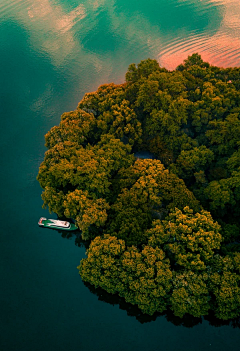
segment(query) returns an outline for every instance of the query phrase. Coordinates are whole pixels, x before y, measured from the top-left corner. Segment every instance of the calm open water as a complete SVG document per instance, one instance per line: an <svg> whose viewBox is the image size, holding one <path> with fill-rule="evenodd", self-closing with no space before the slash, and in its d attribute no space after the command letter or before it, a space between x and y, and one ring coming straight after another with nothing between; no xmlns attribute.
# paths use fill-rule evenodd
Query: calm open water
<svg viewBox="0 0 240 351"><path fill-rule="evenodd" d="M85 92L94 91L100 84L112 82L122 83L129 64L149 57L155 58L168 69L173 69L190 54L197 52L213 64L224 66L240 66L240 7L239 0L44 0L0 0L0 143L1 147L0 162L1 205L0 266L1 277L0 344L0 351L78 351L162 350L167 351L238 350L240 342L240 329L229 325L214 327L207 321L185 321L178 327L162 315L147 324L145 318L131 316L124 306L115 303L106 295L103 302L82 283L76 267L85 255L85 248L75 245L75 238L63 238L60 233L39 228L37 222L41 215L48 216L48 212L42 209L41 190L36 179L38 168L44 156L44 135L52 126L57 125L63 112L73 110Z"/></svg>

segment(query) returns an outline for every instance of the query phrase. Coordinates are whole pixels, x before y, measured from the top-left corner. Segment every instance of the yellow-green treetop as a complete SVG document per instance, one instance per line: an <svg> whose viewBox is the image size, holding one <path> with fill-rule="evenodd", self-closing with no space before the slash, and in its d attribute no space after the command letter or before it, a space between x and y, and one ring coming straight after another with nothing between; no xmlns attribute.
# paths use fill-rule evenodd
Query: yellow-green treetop
<svg viewBox="0 0 240 351"><path fill-rule="evenodd" d="M220 231L220 225L216 222L214 222L210 213L203 210L199 213L194 214L192 209L185 207L182 211L177 208L169 213L169 215L164 221L157 220L153 222L153 228L148 230L146 233L149 239L148 243L154 247L163 247L172 259L175 264L193 271L202 270L206 270L209 261L213 256L217 249L220 249L222 238Z"/></svg>
<svg viewBox="0 0 240 351"><path fill-rule="evenodd" d="M82 279L91 283L96 287L100 287L111 293L117 293L128 302L133 304L137 304L140 309L145 313L152 315L156 311L161 312L165 310L167 306L169 298L168 292L172 289L172 273L170 269L169 260L165 258L163 250L146 246L140 252L136 247L126 248L124 241L106 234L103 238L97 237L93 240L88 250L88 258L81 261L79 269Z"/></svg>

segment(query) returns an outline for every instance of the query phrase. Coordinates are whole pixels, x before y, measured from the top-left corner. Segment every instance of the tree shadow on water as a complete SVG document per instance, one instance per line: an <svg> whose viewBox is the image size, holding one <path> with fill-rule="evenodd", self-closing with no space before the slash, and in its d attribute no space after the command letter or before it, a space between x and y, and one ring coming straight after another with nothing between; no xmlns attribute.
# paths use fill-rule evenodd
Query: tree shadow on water
<svg viewBox="0 0 240 351"><path fill-rule="evenodd" d="M87 250L88 249L91 242L91 240L83 240L81 235L81 231L79 230L72 232L61 230L57 230L58 233L60 233L62 238L67 239L74 239L75 243L75 245L79 247L83 247Z"/></svg>
<svg viewBox="0 0 240 351"><path fill-rule="evenodd" d="M236 318L228 320L222 320L215 317L213 311L209 311L209 314L203 318L208 321L211 326L219 327L226 326L230 326L233 328L240 328L240 316Z"/></svg>
<svg viewBox="0 0 240 351"><path fill-rule="evenodd" d="M86 282L83 282L90 292L98 296L98 300L105 302L112 305L119 305L119 308L126 311L128 316L137 318L135 319L142 324L155 321L159 317L165 317L167 321L177 326L182 326L187 328L191 328L199 324L202 324L203 320L209 321L209 325L216 327L226 326L230 326L234 328L240 328L240 317L235 319L227 320L221 320L215 317L212 311L210 311L209 315L200 318L187 314L182 318L175 316L171 310L169 309L161 313L155 313L151 316L143 313L137 306L126 302L124 298L120 297L116 294L111 294L100 288L96 288L92 285Z"/></svg>
<svg viewBox="0 0 240 351"><path fill-rule="evenodd" d="M155 313L151 316L142 312L137 306L126 302L124 298L120 297L116 294L111 294L100 288L96 288L92 285L84 281L84 285L88 288L90 292L98 296L98 300L108 303L112 305L119 305L119 308L126 311L128 316L134 317L142 324L154 321L161 316L165 316L167 320L177 326L183 326L189 328L202 323L202 318L196 318L192 316L188 315L184 316L184 318L175 317L171 310L166 311L162 313Z"/></svg>

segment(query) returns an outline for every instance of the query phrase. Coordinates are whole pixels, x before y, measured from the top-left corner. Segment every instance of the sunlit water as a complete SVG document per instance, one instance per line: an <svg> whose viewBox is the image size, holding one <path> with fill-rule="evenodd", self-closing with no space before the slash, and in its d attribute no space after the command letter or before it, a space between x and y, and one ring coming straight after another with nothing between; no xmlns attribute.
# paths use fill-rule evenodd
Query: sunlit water
<svg viewBox="0 0 240 351"><path fill-rule="evenodd" d="M61 237L60 233L40 229L37 225L38 218L43 215L48 216L48 212L42 209L41 190L36 180L36 176L45 151L43 136L53 125L57 125L63 112L75 109L84 93L95 90L100 84L111 82L122 83L129 64L149 57L158 59L160 65L172 70L189 55L196 51L211 63L222 66L240 66L240 6L238 0L147 0L97 0L93 1L63 0L0 0L0 111L1 123L0 134L1 228L0 242L1 274L1 287L0 350L52 351L133 350L185 350L237 350L239 346L240 332L230 326L213 327L205 320L190 329L183 326L176 326L164 317L159 317L154 321L142 324L134 317L128 316L126 309L119 309L119 304L111 305L110 297L103 297L107 303L101 301L82 283L76 268L81 258L85 256L85 248L76 246L74 237L68 240ZM188 325L192 326L200 321L187 321ZM140 316L142 322L146 320Z"/></svg>

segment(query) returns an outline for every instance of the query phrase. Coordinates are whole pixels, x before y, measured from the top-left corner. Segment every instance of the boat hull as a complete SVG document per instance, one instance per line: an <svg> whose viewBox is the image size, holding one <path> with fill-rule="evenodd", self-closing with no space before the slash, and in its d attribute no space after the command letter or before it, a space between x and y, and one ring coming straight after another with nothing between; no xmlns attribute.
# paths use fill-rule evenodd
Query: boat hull
<svg viewBox="0 0 240 351"><path fill-rule="evenodd" d="M56 220L52 219L47 219L43 217L42 216L39 220L38 225L41 227L52 229L62 230L69 231L73 231L78 229L78 228L75 224L65 221Z"/></svg>

